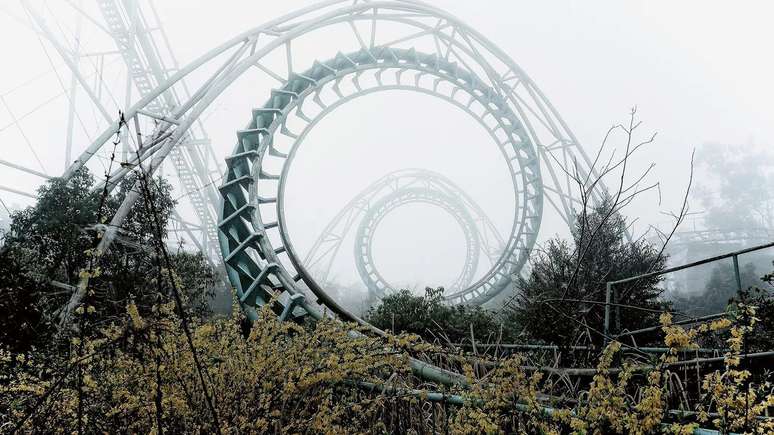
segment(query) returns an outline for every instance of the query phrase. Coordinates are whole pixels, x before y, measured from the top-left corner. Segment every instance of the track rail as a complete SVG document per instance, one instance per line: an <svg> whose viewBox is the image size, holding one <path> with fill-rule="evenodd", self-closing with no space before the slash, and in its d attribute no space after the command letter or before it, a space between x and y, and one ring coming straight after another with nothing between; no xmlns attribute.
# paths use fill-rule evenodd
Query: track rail
<svg viewBox="0 0 774 435"><path fill-rule="evenodd" d="M283 105L291 106L306 86L322 79L313 75L350 68L356 76L359 62L339 54L330 65L315 64L313 69L299 73L296 65L310 66L315 58L305 58L295 41L323 34L336 25L351 30L350 37L368 61L380 46L383 53L401 54L390 61L419 63L429 73L439 73L439 69L459 85L473 89L475 95L468 109L482 106L499 126L495 132L503 152L516 182L515 196L519 197L512 234L506 241L506 253L492 270L472 287L490 295L495 285L507 285L512 275L520 270L540 229L544 198L568 224L573 221L573 207L580 202L570 188L570 178L555 162L571 163L581 177L593 171L590 159L559 115L528 75L503 51L477 31L441 9L417 1L401 0L370 1L330 0L290 13L247 31L213 49L159 82L153 91L125 111L125 120L153 115L153 103L196 71L208 71L196 90L163 116L157 116L154 131L145 132L141 155L111 175L111 180L117 181L131 171L126 168L142 162L147 174L153 174L180 144L184 142L205 111L240 77L257 70L281 83L269 100L278 107L266 106L254 112L255 126L239 134L238 148L229 159L228 177L221 189L224 199L219 225L220 244L230 280L237 289L245 313L254 319L256 306L271 302L282 319L306 314L319 319L318 303L346 320L366 323L340 307L311 277L296 254L284 228L283 191L287 173L272 172L254 162L256 158L292 159L293 150L280 151L272 142L260 142ZM137 185L119 206L97 248L98 254L108 251L122 223L141 194ZM108 143L120 124L116 119L65 171L64 178L72 175ZM255 179L278 182L278 196L264 195L260 189L250 188ZM70 303L76 303L85 292L88 278L84 278ZM269 55L285 59L281 70L269 61ZM439 369L431 367L429 376L449 377ZM279 240L266 237L272 228L279 232ZM283 134L290 132L287 125L273 124ZM592 196L602 197L605 188L600 184ZM331 47L321 47L316 56L334 56L323 52ZM478 293L472 291L465 300L473 300ZM423 367L414 367L421 375Z"/></svg>

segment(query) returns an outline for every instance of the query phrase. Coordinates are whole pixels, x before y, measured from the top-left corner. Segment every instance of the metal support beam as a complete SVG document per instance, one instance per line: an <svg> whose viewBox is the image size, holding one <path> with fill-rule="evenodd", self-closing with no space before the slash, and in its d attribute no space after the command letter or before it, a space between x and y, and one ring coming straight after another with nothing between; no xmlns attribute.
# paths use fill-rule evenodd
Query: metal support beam
<svg viewBox="0 0 774 435"><path fill-rule="evenodd" d="M5 160L0 159L0 165L8 167L43 178L48 180L54 177L52 177L39 171L34 170Z"/></svg>
<svg viewBox="0 0 774 435"><path fill-rule="evenodd" d="M22 196L34 199L36 199L36 196L19 190L7 187L0 185L0 190L16 194Z"/></svg>
<svg viewBox="0 0 774 435"><path fill-rule="evenodd" d="M755 246L732 252L708 258L682 265L654 272L639 275L615 281L610 281L606 283L606 297L605 308L604 331L606 337L609 336L610 310L611 305L615 303L611 301L612 290L615 285L636 281L641 279L659 276L678 271L698 266L732 257L736 283L738 292L742 290L742 286L739 271L738 260L738 256L747 253L769 248L774 247L774 242L770 242L762 245ZM637 332L644 332L660 328L660 326L641 329ZM711 317L722 316L723 314L710 316ZM632 335L631 331L630 333L620 335Z"/></svg>
<svg viewBox="0 0 774 435"><path fill-rule="evenodd" d="M739 264L738 259L738 255L734 254L732 258L733 260L733 266L736 284L737 286L737 293L741 295L742 289L742 285L740 275Z"/></svg>
<svg viewBox="0 0 774 435"><path fill-rule="evenodd" d="M172 119L168 117L161 114L154 113L147 111L143 110L139 110L138 113L139 113L157 120L167 122L172 124L179 125L180 123L178 120Z"/></svg>
<svg viewBox="0 0 774 435"><path fill-rule="evenodd" d="M72 158L72 151L75 115L76 113L77 80L78 69L78 59L80 55L80 49L81 45L80 41L82 24L82 15L79 15L76 22L75 47L73 55L75 71L71 71L71 77L70 86L68 94L69 106L67 125L65 152L64 171L70 165ZM80 6L81 1L78 6Z"/></svg>
<svg viewBox="0 0 774 435"><path fill-rule="evenodd" d="M23 5L35 22L41 32L52 45L69 68L78 82L93 102L104 119L109 123L112 121L112 118L101 103L99 99L79 71L78 65L74 61L68 50L56 39L39 13L29 4L29 0L21 0Z"/></svg>

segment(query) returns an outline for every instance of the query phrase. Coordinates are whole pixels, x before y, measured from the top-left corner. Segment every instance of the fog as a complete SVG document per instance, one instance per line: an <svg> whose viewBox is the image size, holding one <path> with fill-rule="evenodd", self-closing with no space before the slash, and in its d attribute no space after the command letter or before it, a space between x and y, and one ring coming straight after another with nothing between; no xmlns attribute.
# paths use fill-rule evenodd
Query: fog
<svg viewBox="0 0 774 435"><path fill-rule="evenodd" d="M774 84L774 58L770 55L774 32L770 22L774 9L772 2L672 1L483 1L437 0L430 2L456 15L494 42L531 76L562 116L589 154L595 154L611 124L627 122L630 109L636 106L643 138L657 132L655 141L634 155L629 170L633 178L655 162L647 180L660 183L660 189L646 192L625 209L638 236L652 224L667 228L671 220L663 213L680 209L687 185L693 148L698 162L707 160L713 144L732 145L751 152L767 174L771 156L767 151L774 140ZM394 170L424 167L450 178L477 202L504 236L513 224L514 195L506 165L485 130L460 109L426 95L401 91L370 94L337 108L311 131L291 168L286 191L288 228L296 248L303 256L326 225L347 202L375 180ZM67 99L61 95L71 76L54 50L25 24L29 20L18 3L8 0L0 7L0 48L4 61L0 73L0 158L56 176L65 168L63 136L67 125ZM459 274L465 252L461 229L450 215L430 205L412 204L389 213L374 236L375 260L380 271L393 285L417 289L446 284ZM313 2L300 0L248 1L161 0L154 2L177 59L182 66L236 34ZM235 132L248 122L252 108L262 106L276 82L257 75L240 78L202 117L217 157L224 159L234 148ZM106 84L99 91L119 109L127 105L121 99L124 76L119 57L82 58L80 65L91 80L100 75ZM707 211L726 171L717 163L697 167L691 211ZM76 156L106 124L81 93L78 99L79 116L73 148ZM73 39L78 16L60 2L32 1L54 29ZM347 238L328 278L347 286L359 283L353 263L353 240ZM334 31L300 48L311 59L325 60L336 56L342 36ZM0 165L0 185L31 193L42 179ZM81 45L84 52L111 50L112 41L92 24L81 20ZM567 233L567 227L547 204L539 240ZM32 204L31 198L0 190L0 197L9 209ZM614 137L603 155L623 154L621 137ZM84 8L101 19L90 0L83 0ZM191 216L190 205L180 204L184 216ZM747 180L736 171L739 190ZM104 171L97 161L92 168L97 176ZM52 61L58 73L48 73Z"/></svg>

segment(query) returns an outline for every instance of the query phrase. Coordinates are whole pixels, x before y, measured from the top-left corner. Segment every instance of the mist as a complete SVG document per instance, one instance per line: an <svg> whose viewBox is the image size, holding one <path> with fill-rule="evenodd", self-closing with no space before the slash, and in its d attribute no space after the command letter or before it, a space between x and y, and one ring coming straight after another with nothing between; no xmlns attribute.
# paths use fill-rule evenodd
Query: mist
<svg viewBox="0 0 774 435"><path fill-rule="evenodd" d="M726 2L669 2L663 1L568 3L439 0L432 3L461 18L497 44L530 75L567 123L589 155L597 153L610 126L627 121L631 108L636 107L642 137L657 136L628 162L632 178L655 165L645 180L659 186L642 194L622 211L630 218L634 236L654 237L652 226L666 231L673 223L668 214L681 208L695 151L695 177L689 196L691 215L682 226L686 229L713 229L755 225L771 229L768 191L771 156L766 150L774 137L774 117L769 107L774 94L771 78L774 62L766 53L774 34L767 21L774 9L768 2L748 2L730 7ZM515 201L506 166L484 129L458 108L426 95L405 91L371 93L333 110L307 135L288 175L285 210L291 241L301 256L306 255L331 219L357 194L385 174L409 168L426 168L449 178L477 202L500 234L507 235L515 221ZM3 3L0 24L6 67L1 70L0 158L56 177L66 166L62 136L67 127L68 99L62 90L70 85L70 74L50 43L30 30L30 18L16 2ZM465 243L459 224L440 208L426 204L410 204L386 215L373 236L374 262L390 284L422 293L425 287L449 286L464 265ZM155 4L179 66L185 64L239 32L296 9L313 4L307 1L267 2L234 1L224 5L211 2L166 0ZM115 57L95 55L111 50L111 42L101 30L64 5L32 1L67 47L94 54L78 60L84 75L94 82L111 115L127 106L122 100L125 73ZM203 114L202 121L220 164L233 150L237 132L250 120L251 110L265 104L275 80L258 74L241 77ZM33 198L12 192L7 188L33 194L43 179L0 165L0 192L5 214L33 203ZM85 148L106 124L82 92L75 97L73 156ZM353 230L343 242L326 278L338 287L355 289L362 285L354 265ZM357 46L341 47L346 29L333 29L322 38L297 48L308 59L326 60ZM546 204L537 245L556 235L568 236L567 224ZM618 136L608 141L600 159L622 155L624 144ZM731 245L694 253L674 253L675 261L690 261L697 256L713 254ZM105 150L90 166L95 175L102 175L109 153ZM195 219L183 197L178 208L185 219ZM482 260L473 279L481 278L490 264ZM729 152L745 161L726 159ZM728 212L748 209L749 213Z"/></svg>

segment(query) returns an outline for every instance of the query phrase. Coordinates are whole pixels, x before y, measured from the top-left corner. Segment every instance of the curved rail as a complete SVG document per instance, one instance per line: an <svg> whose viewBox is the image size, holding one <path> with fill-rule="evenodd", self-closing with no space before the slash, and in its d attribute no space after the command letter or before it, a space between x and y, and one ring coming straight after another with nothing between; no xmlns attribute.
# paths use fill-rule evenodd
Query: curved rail
<svg viewBox="0 0 774 435"><path fill-rule="evenodd" d="M326 283L335 259L340 251L341 245L354 225L363 226L365 214L384 198L408 189L421 189L438 192L454 201L471 216L481 252L488 262L489 267L495 264L503 252L505 244L499 232L481 207L457 185L441 174L423 169L405 169L389 173L374 182L353 197L331 220L322 231L304 258L303 264L314 276L319 283ZM463 286L449 287L454 293L465 289L470 283L466 282ZM355 262L363 262L362 256L355 252ZM459 299L447 298L450 303L459 303Z"/></svg>
<svg viewBox="0 0 774 435"><path fill-rule="evenodd" d="M155 115L152 132L134 132L143 139L136 158L110 176L111 182L117 182L141 161L147 174L153 174L208 108L230 86L249 71L261 70L281 85L272 94L270 104L254 113L255 127L241 132L237 151L229 160L228 177L221 191L224 197L219 236L227 271L247 315L254 318L256 305L275 300L273 307L284 318L306 313L319 318L320 312L303 298L306 286L322 305L348 320L363 321L337 305L311 277L295 254L284 227L283 193L288 164L280 174L271 175L261 163L266 159L292 160L295 148L284 153L272 144L259 140L269 129L289 137L287 124L274 122L281 108L293 108L298 115L304 111L293 103L308 86L327 75L347 68L356 78L361 66L377 58L375 63L394 62L395 76L400 77L406 63L423 72L472 91L472 97L457 104L484 112L512 172L517 200L512 237L507 238L505 252L496 266L472 287L479 290L468 295L465 302L490 293L495 285L507 285L509 276L519 270L534 242L540 226L544 197L569 224L573 218L573 206L577 201L562 170L557 170L554 162L572 162L580 177L592 171L590 160L547 99L518 65L483 35L442 10L418 1L398 0L359 2L331 0L296 11L243 33L208 52L173 75L123 113L127 121L149 115L147 109L164 92L203 67L226 59L191 95L165 116ZM350 26L352 39L363 58L358 61L340 54L330 63L317 63L313 69L299 74L296 65L303 64L303 50L297 51L295 41L324 33L333 26ZM115 213L95 252L106 252L133 205L139 200L141 188L134 186ZM108 143L119 125L118 119L94 141L64 173L70 176ZM260 189L252 185L253 176L260 181L275 180L279 184L277 197L263 196ZM86 291L88 278L84 276L68 307L76 306ZM277 72L267 59L273 53L285 58L286 71ZM421 55L405 46L420 46L427 54ZM277 227L279 234L266 233Z"/></svg>
<svg viewBox="0 0 774 435"><path fill-rule="evenodd" d="M356 234L354 251L356 267L361 278L373 297L380 298L387 294L395 291L395 287L388 283L376 267L373 257L373 240L376 228L385 216L395 209L403 205L411 203L421 203L435 205L447 211L458 223L463 231L466 244L466 254L464 266L458 277L449 285L444 287L452 291L457 292L464 290L471 282L478 265L478 256L480 249L480 242L478 232L470 214L463 205L456 198L440 192L424 188L405 188L396 191L372 205L361 221Z"/></svg>
<svg viewBox="0 0 774 435"><path fill-rule="evenodd" d="M272 97L263 108L253 110L253 119L248 128L238 133L238 144L228 164L229 172L221 189L224 195L221 247L227 260L227 269L240 294L248 288L258 293L258 302L276 299L283 294L298 294L304 291L297 283L302 281L323 304L344 318L356 318L328 295L302 265L290 240L285 223L283 206L284 188L293 159L308 132L328 112L327 107L341 104L373 90L393 89L397 86L409 89L420 89L437 96L443 96L441 82L447 83L445 100L470 109L476 102L481 110L476 117L489 121L492 136L504 138L496 141L510 170L517 201L515 221L501 257L481 279L457 295L462 302L469 303L475 299L489 299L510 285L512 275L518 272L526 262L529 251L535 242L542 209L539 168L536 164L536 155L515 114L498 98L468 71L432 56L419 54L415 51L376 47L346 55L340 54L330 61L315 64L311 69L299 74L283 87L272 92ZM307 123L300 133L289 130L288 118L292 115ZM352 78L354 85L352 95L345 95L341 85L345 78ZM394 73L397 84L386 87L384 81L388 70ZM292 140L288 151L278 149L282 135ZM327 88L336 98L333 104L324 103L322 95ZM265 168L272 162L281 168L281 175L270 174ZM319 106L318 115L311 115L312 104ZM365 80L366 72L374 78L373 83ZM430 89L421 88L421 83L427 83Z"/></svg>

